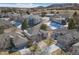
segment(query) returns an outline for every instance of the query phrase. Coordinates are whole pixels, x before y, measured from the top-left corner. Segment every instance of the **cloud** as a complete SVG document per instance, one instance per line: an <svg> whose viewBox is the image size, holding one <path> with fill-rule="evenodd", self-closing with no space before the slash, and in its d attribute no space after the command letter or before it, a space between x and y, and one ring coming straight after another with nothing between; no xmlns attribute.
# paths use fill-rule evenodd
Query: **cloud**
<svg viewBox="0 0 79 59"><path fill-rule="evenodd" d="M22 2L22 4L20 3L18 4L16 4L15 7L26 7L27 8L36 7L37 5L30 3L23 4Z"/></svg>
<svg viewBox="0 0 79 59"><path fill-rule="evenodd" d="M30 8L40 6L46 6L50 4L42 3L0 3L0 7L23 7Z"/></svg>

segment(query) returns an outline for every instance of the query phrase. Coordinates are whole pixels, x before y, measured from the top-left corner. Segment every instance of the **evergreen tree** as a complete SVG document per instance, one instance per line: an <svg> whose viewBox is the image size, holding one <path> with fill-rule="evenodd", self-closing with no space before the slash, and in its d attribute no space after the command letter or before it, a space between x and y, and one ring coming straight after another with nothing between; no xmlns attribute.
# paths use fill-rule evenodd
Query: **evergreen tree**
<svg viewBox="0 0 79 59"><path fill-rule="evenodd" d="M75 27L75 23L73 19L70 19L68 25L68 29L74 29Z"/></svg>
<svg viewBox="0 0 79 59"><path fill-rule="evenodd" d="M58 10L56 13L57 14L59 14Z"/></svg>
<svg viewBox="0 0 79 59"><path fill-rule="evenodd" d="M76 25L79 25L79 17L77 13L78 12L74 12L72 17L73 17L74 20Z"/></svg>
<svg viewBox="0 0 79 59"><path fill-rule="evenodd" d="M76 11L73 13L73 17L77 16L77 12Z"/></svg>
<svg viewBox="0 0 79 59"><path fill-rule="evenodd" d="M28 24L27 20L24 20L23 24L22 22L22 27L21 27L23 30L28 28Z"/></svg>
<svg viewBox="0 0 79 59"><path fill-rule="evenodd" d="M29 15L31 13L28 11L25 12Z"/></svg>
<svg viewBox="0 0 79 59"><path fill-rule="evenodd" d="M4 32L4 27L2 26L0 26L0 34L3 34Z"/></svg>
<svg viewBox="0 0 79 59"><path fill-rule="evenodd" d="M46 14L46 12L42 12L41 15L43 18Z"/></svg>

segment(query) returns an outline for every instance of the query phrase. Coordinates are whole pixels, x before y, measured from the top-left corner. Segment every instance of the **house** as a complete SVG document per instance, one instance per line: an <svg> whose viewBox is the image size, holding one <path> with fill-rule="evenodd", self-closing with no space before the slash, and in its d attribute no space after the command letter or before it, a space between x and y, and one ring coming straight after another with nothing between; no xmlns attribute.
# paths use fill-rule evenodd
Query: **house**
<svg viewBox="0 0 79 59"><path fill-rule="evenodd" d="M25 48L18 51L21 53L19 54L24 55L31 55L32 53L29 48Z"/></svg>
<svg viewBox="0 0 79 59"><path fill-rule="evenodd" d="M66 24L68 20L68 17L65 16L65 17L59 14L55 14L52 18L51 16L50 19L52 22L55 22L63 25L64 22Z"/></svg>
<svg viewBox="0 0 79 59"><path fill-rule="evenodd" d="M47 36L48 32L46 31L40 30L40 25L42 24L39 24L31 28L29 28L26 30L24 30L25 35L30 39L33 41L39 42L40 41L47 38Z"/></svg>
<svg viewBox="0 0 79 59"><path fill-rule="evenodd" d="M22 23L24 20L27 20L29 27L29 28L34 26L40 23L41 21L41 17L40 17L37 15L24 15L26 16L23 15L19 17L18 17L12 21L11 20L11 24L12 24L18 28L21 29Z"/></svg>
<svg viewBox="0 0 79 59"><path fill-rule="evenodd" d="M68 17L65 16L65 17L60 14L54 14L53 16L49 18L49 22L45 22L50 29L54 30L62 28L67 28L68 26Z"/></svg>
<svg viewBox="0 0 79 59"><path fill-rule="evenodd" d="M71 46L79 41L79 32L78 31L74 29L75 30L63 30L59 33L57 37L55 37L57 40L57 45L66 51L69 50L70 47L73 47Z"/></svg>
<svg viewBox="0 0 79 59"><path fill-rule="evenodd" d="M45 50L48 46L44 41L42 41L38 43L38 47L42 50L41 51Z"/></svg>
<svg viewBox="0 0 79 59"><path fill-rule="evenodd" d="M61 48L60 48L54 44L51 45L45 49L42 53L44 55L61 55L62 53L62 52Z"/></svg>
<svg viewBox="0 0 79 59"><path fill-rule="evenodd" d="M44 16L49 17L51 17L55 15L56 14L47 14Z"/></svg>
<svg viewBox="0 0 79 59"><path fill-rule="evenodd" d="M28 39L22 36L17 33L13 32L9 32L11 33L4 33L0 35L0 49L3 50L8 50L6 49L10 50L14 50L13 51L21 49L25 47L27 47L27 45Z"/></svg>
<svg viewBox="0 0 79 59"><path fill-rule="evenodd" d="M7 33L14 32L19 29L15 28L17 27L11 27L7 29L4 29L4 33Z"/></svg>
<svg viewBox="0 0 79 59"><path fill-rule="evenodd" d="M11 23L8 21L4 19L0 19L0 26L4 26L2 27L7 28L12 27Z"/></svg>
<svg viewBox="0 0 79 59"><path fill-rule="evenodd" d="M72 51L70 52L74 55L79 55L79 42L75 43L72 47Z"/></svg>
<svg viewBox="0 0 79 59"><path fill-rule="evenodd" d="M25 47L27 47L28 39L22 35L21 35L17 33L10 33L9 35L11 39L12 37L13 41L13 42L16 48L21 49Z"/></svg>
<svg viewBox="0 0 79 59"><path fill-rule="evenodd" d="M28 23L30 27L31 27L41 22L41 17L40 17L37 15L29 15L27 18Z"/></svg>
<svg viewBox="0 0 79 59"><path fill-rule="evenodd" d="M53 40L52 39L50 40L50 39L45 39L45 40L43 40L38 43L37 42L38 50L35 53L37 54L43 54L43 53L49 46L51 46L52 44L55 44L55 41ZM51 42L50 41L51 41ZM50 42L50 43L49 43Z"/></svg>
<svg viewBox="0 0 79 59"><path fill-rule="evenodd" d="M32 34L31 34L27 32L26 35L26 36L32 40L33 43L34 41L39 42L47 38L48 33L44 31L38 31L38 32L34 30L35 31L31 30L33 31Z"/></svg>
<svg viewBox="0 0 79 59"><path fill-rule="evenodd" d="M9 21L11 19L7 17L8 18L0 18L0 19L4 19L5 21Z"/></svg>
<svg viewBox="0 0 79 59"><path fill-rule="evenodd" d="M50 17L44 17L43 16L42 21L47 22L50 20Z"/></svg>
<svg viewBox="0 0 79 59"><path fill-rule="evenodd" d="M37 46L38 48L35 52L36 55L40 55L48 46L44 41L42 41L38 43Z"/></svg>
<svg viewBox="0 0 79 59"><path fill-rule="evenodd" d="M22 23L21 21L17 20L15 21L10 21L10 23L14 26L19 29L21 29Z"/></svg>

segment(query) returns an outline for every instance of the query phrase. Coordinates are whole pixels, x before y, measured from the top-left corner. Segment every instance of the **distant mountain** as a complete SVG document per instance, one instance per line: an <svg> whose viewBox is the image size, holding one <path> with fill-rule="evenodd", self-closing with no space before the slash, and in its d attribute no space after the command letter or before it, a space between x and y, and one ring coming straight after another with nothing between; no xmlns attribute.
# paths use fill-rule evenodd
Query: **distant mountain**
<svg viewBox="0 0 79 59"><path fill-rule="evenodd" d="M79 9L79 4L75 3L58 3L56 4L52 4L46 7L47 8L57 8L70 9Z"/></svg>
<svg viewBox="0 0 79 59"><path fill-rule="evenodd" d="M37 6L39 7L35 7L38 8L46 8L42 6Z"/></svg>

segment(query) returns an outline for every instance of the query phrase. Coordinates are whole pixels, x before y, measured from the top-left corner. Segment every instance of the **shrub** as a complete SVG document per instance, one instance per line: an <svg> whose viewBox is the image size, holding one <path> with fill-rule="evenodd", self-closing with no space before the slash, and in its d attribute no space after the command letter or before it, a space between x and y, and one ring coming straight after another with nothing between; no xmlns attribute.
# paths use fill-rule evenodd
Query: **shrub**
<svg viewBox="0 0 79 59"><path fill-rule="evenodd" d="M41 15L43 18L46 14L46 12L42 12Z"/></svg>
<svg viewBox="0 0 79 59"><path fill-rule="evenodd" d="M47 29L47 25L46 24L42 24L40 27L41 30L46 30Z"/></svg>

